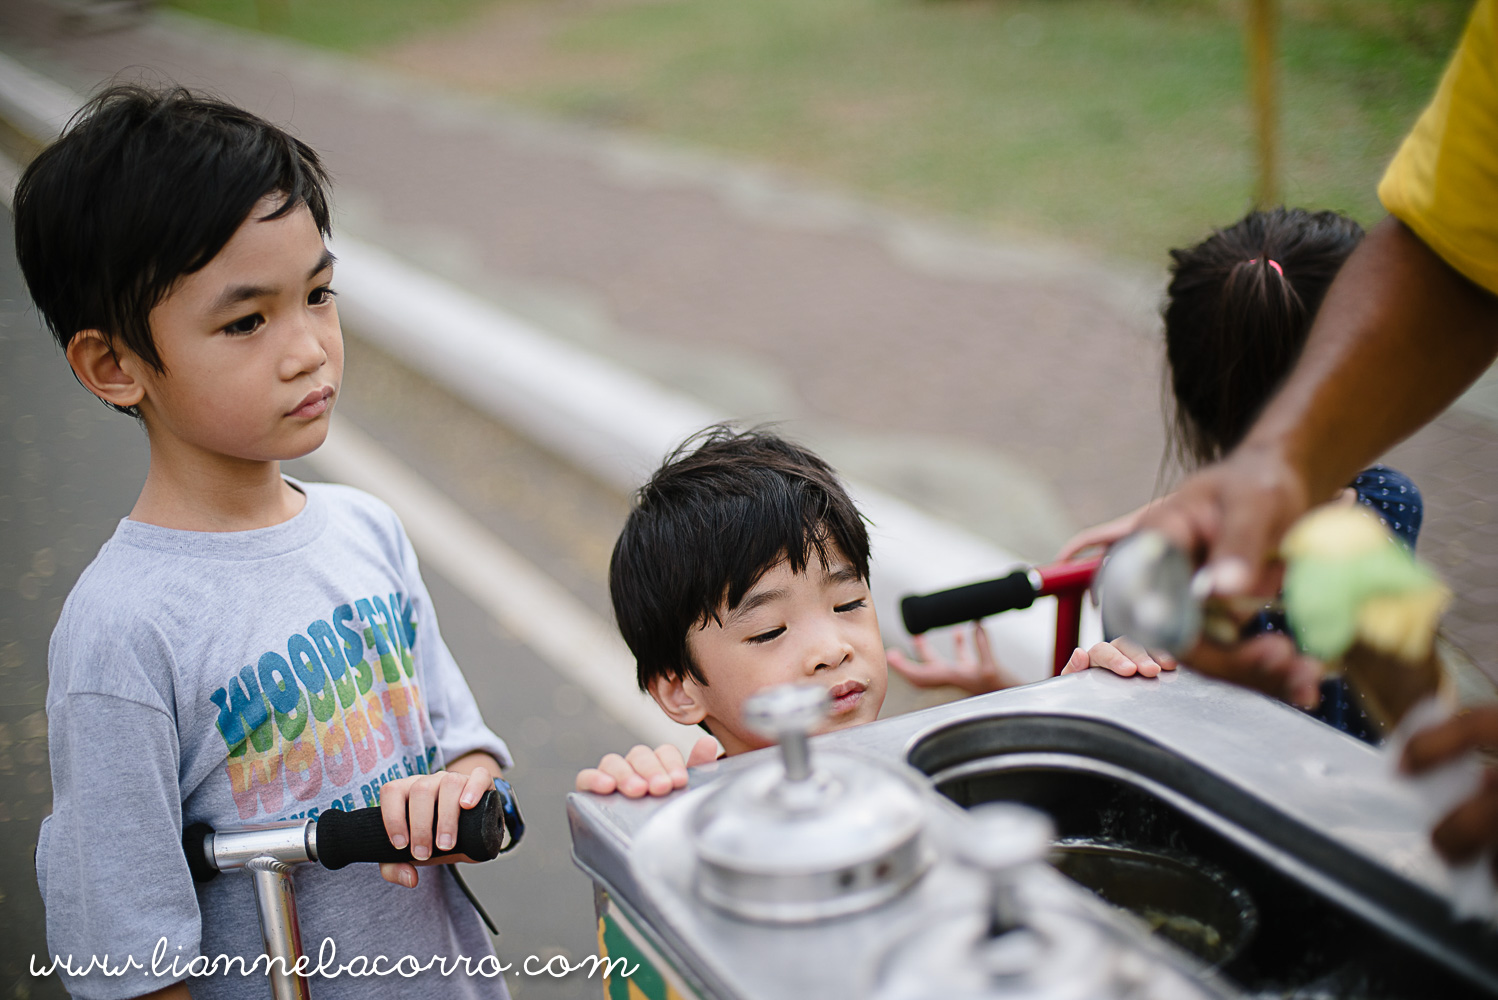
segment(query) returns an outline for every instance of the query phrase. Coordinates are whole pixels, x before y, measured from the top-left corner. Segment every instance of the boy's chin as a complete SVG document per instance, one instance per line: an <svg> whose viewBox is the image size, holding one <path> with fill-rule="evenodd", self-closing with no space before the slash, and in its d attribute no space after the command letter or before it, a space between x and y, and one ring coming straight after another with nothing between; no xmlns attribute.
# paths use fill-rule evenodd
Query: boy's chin
<svg viewBox="0 0 1498 1000"><path fill-rule="evenodd" d="M830 717L819 727L815 731L815 735L843 730L876 721L880 705L875 703L865 695L865 702L853 711L843 714Z"/></svg>
<svg viewBox="0 0 1498 1000"><path fill-rule="evenodd" d="M329 422L325 419L307 428L305 435L299 435L299 439L278 453L277 461L290 461L306 457L321 448L326 442L329 430Z"/></svg>

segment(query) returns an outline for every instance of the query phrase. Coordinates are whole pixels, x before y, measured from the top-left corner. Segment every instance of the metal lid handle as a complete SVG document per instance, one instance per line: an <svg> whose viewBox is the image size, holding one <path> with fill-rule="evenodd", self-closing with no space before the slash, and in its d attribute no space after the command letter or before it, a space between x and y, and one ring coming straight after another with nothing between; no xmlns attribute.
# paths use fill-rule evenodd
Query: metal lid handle
<svg viewBox="0 0 1498 1000"><path fill-rule="evenodd" d="M826 717L830 700L825 689L818 685L786 684L765 689L747 700L744 709L744 720L748 727L760 736L775 741L781 746L787 779L793 782L805 781L811 774L808 739L811 730Z"/></svg>

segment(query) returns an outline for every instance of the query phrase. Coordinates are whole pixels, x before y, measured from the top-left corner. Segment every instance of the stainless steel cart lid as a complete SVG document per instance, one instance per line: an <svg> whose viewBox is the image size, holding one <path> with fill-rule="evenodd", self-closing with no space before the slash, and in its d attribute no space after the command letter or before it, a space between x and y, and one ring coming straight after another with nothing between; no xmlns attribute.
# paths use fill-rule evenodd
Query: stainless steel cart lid
<svg viewBox="0 0 1498 1000"><path fill-rule="evenodd" d="M768 761L720 783L697 808L690 827L698 862L697 891L706 901L732 914L754 920L794 923L855 912L888 900L918 878L930 860L922 840L925 815L920 785L899 769L874 759L843 753L818 753L813 763L807 747L807 733L825 714L828 702L824 688L809 686L779 686L756 695L746 706L746 721L763 735L780 743L783 759Z"/></svg>

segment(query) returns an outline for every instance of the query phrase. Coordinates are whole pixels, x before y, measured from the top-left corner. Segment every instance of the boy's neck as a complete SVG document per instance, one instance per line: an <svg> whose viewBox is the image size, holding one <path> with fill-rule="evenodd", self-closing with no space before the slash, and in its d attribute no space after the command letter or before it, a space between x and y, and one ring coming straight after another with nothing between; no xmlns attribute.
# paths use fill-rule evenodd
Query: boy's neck
<svg viewBox="0 0 1498 1000"><path fill-rule="evenodd" d="M251 530L283 523L296 515L304 506L307 498L283 479L279 462L232 459L222 455L162 457L153 446L150 468L144 485L129 519L176 530L223 532Z"/></svg>

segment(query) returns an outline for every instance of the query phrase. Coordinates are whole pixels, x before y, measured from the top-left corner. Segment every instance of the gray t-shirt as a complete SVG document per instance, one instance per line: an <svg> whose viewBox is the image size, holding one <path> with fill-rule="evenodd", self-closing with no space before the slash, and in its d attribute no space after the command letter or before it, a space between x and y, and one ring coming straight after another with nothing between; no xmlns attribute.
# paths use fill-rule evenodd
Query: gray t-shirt
<svg viewBox="0 0 1498 1000"><path fill-rule="evenodd" d="M411 546L394 512L366 493L342 486L292 483L308 497L303 510L283 525L238 533L187 532L124 520L71 591L50 644L47 706L54 803L37 841L37 874L47 912L48 956L70 957L76 970L107 954L110 967L140 963L122 975L59 973L75 997L137 997L183 977L151 975L154 955L158 969L239 954L252 962L262 950L249 872L230 871L201 886L192 882L179 839L185 826L200 821L220 829L377 805L379 786L480 749L511 765L505 744L484 725L471 692L443 641ZM494 951L474 911L446 870L423 867L415 891L383 882L375 865L359 864L334 872L307 863L293 869L304 949L315 958L330 938L338 955L330 970L354 962L342 976L312 978L313 997L504 997L503 978L431 970L414 978L359 976L356 957L397 959L467 956L473 969ZM264 973L245 977L236 971L189 982L194 997L264 999L270 992Z"/></svg>

